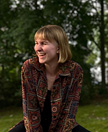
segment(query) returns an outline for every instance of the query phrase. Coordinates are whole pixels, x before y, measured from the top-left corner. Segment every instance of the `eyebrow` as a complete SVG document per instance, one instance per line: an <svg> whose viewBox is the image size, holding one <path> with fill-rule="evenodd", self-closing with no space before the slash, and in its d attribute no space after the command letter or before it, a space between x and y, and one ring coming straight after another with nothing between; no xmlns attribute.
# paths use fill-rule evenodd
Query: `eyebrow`
<svg viewBox="0 0 108 132"><path fill-rule="evenodd" d="M48 40L40 40L43 42L48 42ZM38 40L34 41L37 42L37 41Z"/></svg>

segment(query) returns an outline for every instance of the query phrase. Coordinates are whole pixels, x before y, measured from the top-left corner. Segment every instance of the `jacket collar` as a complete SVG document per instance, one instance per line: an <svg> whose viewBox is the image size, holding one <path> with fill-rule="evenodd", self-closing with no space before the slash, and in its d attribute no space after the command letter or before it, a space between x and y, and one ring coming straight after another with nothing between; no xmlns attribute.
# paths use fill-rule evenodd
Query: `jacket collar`
<svg viewBox="0 0 108 132"><path fill-rule="evenodd" d="M60 76L70 76L71 74L72 69L73 71L74 65L74 64L72 60L69 60L64 63L60 63L59 65L59 69L58 74ZM33 66L34 67L40 72L45 72L45 68L44 64L40 64L38 60L38 57L35 57L31 59L31 62Z"/></svg>

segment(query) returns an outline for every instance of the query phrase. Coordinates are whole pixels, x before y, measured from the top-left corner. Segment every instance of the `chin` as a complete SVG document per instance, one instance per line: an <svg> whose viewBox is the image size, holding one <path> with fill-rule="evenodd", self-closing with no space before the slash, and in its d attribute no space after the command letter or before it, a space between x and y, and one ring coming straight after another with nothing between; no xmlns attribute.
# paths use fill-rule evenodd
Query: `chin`
<svg viewBox="0 0 108 132"><path fill-rule="evenodd" d="M39 63L44 64L45 62L46 61L39 60Z"/></svg>
<svg viewBox="0 0 108 132"><path fill-rule="evenodd" d="M43 61L39 61L39 63L44 64L44 62Z"/></svg>

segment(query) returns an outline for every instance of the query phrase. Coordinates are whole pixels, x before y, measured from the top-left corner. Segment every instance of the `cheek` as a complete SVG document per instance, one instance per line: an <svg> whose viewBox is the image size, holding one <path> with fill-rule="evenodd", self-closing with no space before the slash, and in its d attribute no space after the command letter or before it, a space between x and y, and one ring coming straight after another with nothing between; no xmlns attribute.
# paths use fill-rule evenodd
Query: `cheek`
<svg viewBox="0 0 108 132"><path fill-rule="evenodd" d="M49 51L50 53L50 55L54 56L58 55L57 50L55 48Z"/></svg>
<svg viewBox="0 0 108 132"><path fill-rule="evenodd" d="M36 53L36 46L34 46L34 50Z"/></svg>

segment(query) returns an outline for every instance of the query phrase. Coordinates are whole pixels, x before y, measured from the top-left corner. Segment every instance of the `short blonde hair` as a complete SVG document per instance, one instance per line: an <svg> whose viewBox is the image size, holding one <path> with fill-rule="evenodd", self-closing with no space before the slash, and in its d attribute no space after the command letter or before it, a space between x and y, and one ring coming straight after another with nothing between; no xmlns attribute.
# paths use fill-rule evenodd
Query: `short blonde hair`
<svg viewBox="0 0 108 132"><path fill-rule="evenodd" d="M51 41L55 41L58 45L59 49L59 54L58 63L63 63L70 59L71 59L72 55L70 48L70 45L69 45L67 36L63 29L59 26L57 25L47 25L41 28L35 33L34 40L36 41L37 38L44 39L45 39L51 42Z"/></svg>

